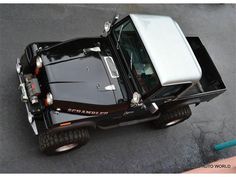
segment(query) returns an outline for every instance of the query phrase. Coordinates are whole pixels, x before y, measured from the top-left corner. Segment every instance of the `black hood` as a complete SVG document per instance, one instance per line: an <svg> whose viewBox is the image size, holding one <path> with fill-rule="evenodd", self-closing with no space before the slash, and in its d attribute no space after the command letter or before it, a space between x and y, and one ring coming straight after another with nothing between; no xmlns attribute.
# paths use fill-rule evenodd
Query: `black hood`
<svg viewBox="0 0 236 177"><path fill-rule="evenodd" d="M58 63L46 65L45 68L50 86L50 88L54 98L58 100L87 103L92 104L104 104L102 105L116 104L116 100L113 91L109 91L105 90L106 85L107 86L112 84L110 82L102 61L101 58L98 58L98 55L93 55L85 57L61 62Z"/></svg>
<svg viewBox="0 0 236 177"><path fill-rule="evenodd" d="M79 103L98 105L112 105L117 104L122 94L119 85L116 83L116 91L110 90L105 90L105 87L114 84L114 80L109 76L108 70L103 58L103 54L96 52L90 52L86 54L83 53L83 49L86 47L93 47L97 44L93 40L89 40L83 41L84 40L74 41L54 47L55 48L50 49L42 54L42 57L50 88L50 90L53 96L54 100ZM116 98L118 94L119 98ZM115 82L117 82L116 78Z"/></svg>

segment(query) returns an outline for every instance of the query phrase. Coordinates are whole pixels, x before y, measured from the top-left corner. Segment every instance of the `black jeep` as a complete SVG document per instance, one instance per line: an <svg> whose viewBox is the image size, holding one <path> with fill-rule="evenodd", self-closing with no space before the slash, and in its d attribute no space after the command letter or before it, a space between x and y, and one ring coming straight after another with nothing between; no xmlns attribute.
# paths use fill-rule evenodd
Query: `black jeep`
<svg viewBox="0 0 236 177"><path fill-rule="evenodd" d="M28 45L22 57L17 60L16 69L20 80L21 98L26 106L29 121L35 133L39 138L40 149L47 154L55 154L70 150L76 147L80 147L89 141L89 128L97 128L106 129L150 121L157 128L165 128L181 122L189 118L191 114L190 104L198 105L202 102L209 101L227 90L215 66L202 43L198 37L185 37L178 25L172 18L163 16L131 14L118 22L118 15L110 22L106 22L104 26L104 34L98 37L75 39L63 42L35 42Z"/></svg>

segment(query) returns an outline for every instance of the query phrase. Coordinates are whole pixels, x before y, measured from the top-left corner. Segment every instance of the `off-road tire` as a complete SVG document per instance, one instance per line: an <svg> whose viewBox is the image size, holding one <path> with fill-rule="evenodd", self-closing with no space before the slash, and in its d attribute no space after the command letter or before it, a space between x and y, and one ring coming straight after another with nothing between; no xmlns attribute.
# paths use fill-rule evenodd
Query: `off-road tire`
<svg viewBox="0 0 236 177"><path fill-rule="evenodd" d="M66 152L73 149L81 147L81 146L86 144L89 141L90 137L88 129L82 128L84 129L76 129L59 132L55 133L45 132L39 135L39 146L41 151L48 155L55 155L61 153L63 153L57 151L58 149L59 148L64 146L73 144L74 146L73 148L63 151L64 152Z"/></svg>
<svg viewBox="0 0 236 177"><path fill-rule="evenodd" d="M167 128L171 126L175 125L184 121L188 119L191 115L191 110L189 106L187 105L188 106L184 106L171 111L172 112L167 112L161 113L160 117L157 119L153 121L155 128L160 129Z"/></svg>

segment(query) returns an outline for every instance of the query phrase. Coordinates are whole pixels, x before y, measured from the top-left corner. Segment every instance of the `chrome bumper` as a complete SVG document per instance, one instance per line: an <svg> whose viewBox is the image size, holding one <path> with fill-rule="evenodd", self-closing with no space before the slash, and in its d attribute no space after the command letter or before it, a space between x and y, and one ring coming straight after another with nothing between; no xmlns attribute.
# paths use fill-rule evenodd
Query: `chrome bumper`
<svg viewBox="0 0 236 177"><path fill-rule="evenodd" d="M31 125L32 128L36 136L37 134L38 136L38 131L37 129L36 122L35 122L33 114L29 111L29 105L28 107L29 101L26 90L25 84L22 80L23 72L22 74L20 60L21 59L17 58L16 67L17 74L20 82L19 88L21 91L21 101L25 103L27 113L28 117L28 120Z"/></svg>

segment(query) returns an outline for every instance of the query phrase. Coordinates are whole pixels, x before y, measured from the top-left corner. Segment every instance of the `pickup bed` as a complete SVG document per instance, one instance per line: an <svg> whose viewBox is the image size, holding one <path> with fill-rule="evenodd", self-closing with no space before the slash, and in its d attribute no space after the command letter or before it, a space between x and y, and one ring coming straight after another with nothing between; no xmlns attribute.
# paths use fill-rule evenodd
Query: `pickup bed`
<svg viewBox="0 0 236 177"><path fill-rule="evenodd" d="M198 37L187 37L187 39L202 69L202 76L199 82L199 84L195 85L185 94L184 94L183 98L191 98L196 97L194 98L199 98L201 102L204 101L209 101L215 97L226 91L226 88L219 73L207 51L202 43Z"/></svg>

